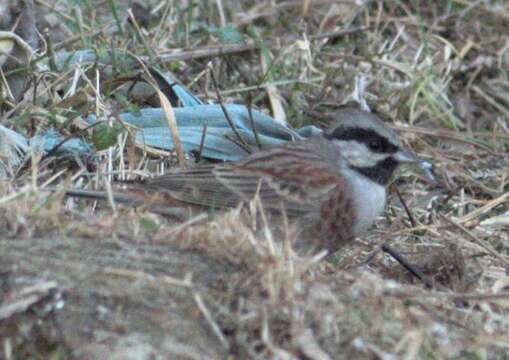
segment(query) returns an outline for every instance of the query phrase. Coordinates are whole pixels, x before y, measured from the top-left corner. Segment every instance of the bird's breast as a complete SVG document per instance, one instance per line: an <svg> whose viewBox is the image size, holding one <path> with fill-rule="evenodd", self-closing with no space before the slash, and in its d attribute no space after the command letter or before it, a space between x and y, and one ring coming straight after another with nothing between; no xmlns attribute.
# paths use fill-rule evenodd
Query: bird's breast
<svg viewBox="0 0 509 360"><path fill-rule="evenodd" d="M363 176L352 176L349 180L353 203L354 203L355 215L354 235L357 236L361 234L368 229L383 212L385 207L386 199L386 189L385 187L374 182Z"/></svg>

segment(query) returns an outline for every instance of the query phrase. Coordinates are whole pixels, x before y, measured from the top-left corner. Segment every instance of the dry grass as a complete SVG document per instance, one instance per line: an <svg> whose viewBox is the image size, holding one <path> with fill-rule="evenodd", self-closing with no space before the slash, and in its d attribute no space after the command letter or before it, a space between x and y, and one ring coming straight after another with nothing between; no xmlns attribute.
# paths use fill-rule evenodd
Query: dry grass
<svg viewBox="0 0 509 360"><path fill-rule="evenodd" d="M233 266L236 273L225 275L225 283L199 296L198 304L215 333L234 358L335 358L430 359L441 358L504 359L509 349L509 234L509 43L506 38L509 27L509 7L505 1L379 2L286 1L282 2L218 1L202 2L161 2L147 29L114 21L105 2L86 1L81 10L60 2L54 11L49 10L53 1L35 2L53 17L64 19L47 38L55 49L116 48L130 51L165 69L170 69L182 83L205 99L216 99L210 71L217 77L225 102L237 101L280 114L282 108L290 125L323 124L330 107L355 100L387 115L409 145L424 158L434 163L441 187L428 185L419 174L407 169L395 182L414 218L412 224L393 190L386 214L369 235L330 259L300 257L256 216L240 210L218 215L211 220L195 219L179 225L155 215L117 208L113 217L107 208L98 209L37 190L51 178L51 186L97 185L113 178L112 172L146 171L166 161L134 150L122 137L114 147L100 152L93 169L45 160L41 163L29 162L13 181L2 185L0 204L0 228L6 238L33 237L54 233L95 238L110 236L126 242L170 242L184 249L191 249ZM64 134L76 133L80 117L89 112L112 118L128 106L143 107L121 86L114 89L105 69L90 67L60 73L33 68L30 76L39 79L40 88L5 104L3 123L32 134L53 123ZM198 56L197 49L219 45L224 33L205 29L225 22L236 24L237 34L249 34L255 51L239 50L230 56ZM428 290L378 249L387 240L437 284L435 290ZM349 35L308 40L314 35L352 28L364 28ZM187 60L168 61L168 49L183 47L189 52ZM62 107L63 93L70 99L85 99L78 107ZM133 69L115 69L112 75L120 84ZM76 35L65 40L58 38L59 26ZM120 23L123 33L110 37Z"/></svg>

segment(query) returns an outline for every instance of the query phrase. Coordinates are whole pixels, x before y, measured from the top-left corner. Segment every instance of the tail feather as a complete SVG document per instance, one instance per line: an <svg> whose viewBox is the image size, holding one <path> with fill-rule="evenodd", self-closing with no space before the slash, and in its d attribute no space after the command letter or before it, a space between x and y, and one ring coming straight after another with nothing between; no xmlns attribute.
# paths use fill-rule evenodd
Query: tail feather
<svg viewBox="0 0 509 360"><path fill-rule="evenodd" d="M140 194L130 195L117 192L112 192L113 201L129 207L145 207L148 211L180 220L187 220L194 215L197 215L189 208L185 208L171 205L166 203L162 198L158 200L153 198L148 198ZM72 189L65 190L65 195L71 197L96 200L107 201L109 200L109 195L107 191Z"/></svg>
<svg viewBox="0 0 509 360"><path fill-rule="evenodd" d="M64 191L66 196L81 198L101 200L108 201L109 197L108 193L105 191L89 190L72 189ZM119 193L112 193L113 201L123 204L127 206L137 207L143 205L143 200L132 196Z"/></svg>

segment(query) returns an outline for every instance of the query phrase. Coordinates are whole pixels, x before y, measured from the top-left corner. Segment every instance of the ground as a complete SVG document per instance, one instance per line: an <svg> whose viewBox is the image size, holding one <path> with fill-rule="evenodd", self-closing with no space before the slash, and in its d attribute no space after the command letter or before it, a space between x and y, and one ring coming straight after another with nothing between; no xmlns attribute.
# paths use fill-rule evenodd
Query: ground
<svg viewBox="0 0 509 360"><path fill-rule="evenodd" d="M53 126L61 136L79 136L99 149L93 158L58 159L26 151L26 156L15 162L9 142L1 137L0 236L0 359L64 359L271 358L348 359L352 358L415 359L506 359L509 345L509 176L509 3L502 1L393 1L201 1L130 3L94 0L72 2L29 0L0 4L0 29L13 30L26 42L23 46L1 33L2 65L1 124L30 138ZM438 184L429 184L417 169L403 169L391 185L386 212L368 234L327 259L296 255L278 235L244 211L236 210L179 223L145 210L65 198L61 189L72 187L91 187L129 175L152 173L184 161L174 152L136 147L129 132L111 125L85 130L84 120L90 113L115 122L119 114L161 104L151 85L132 92L135 81L148 82L147 68L154 67L174 77L203 101L231 103L246 104L296 128L309 124L325 127L335 107L352 102L381 114L415 152L434 165ZM127 52L145 61L123 63L119 60L73 65L58 63L56 53L83 50ZM419 269L433 286L429 288L380 249L384 243L396 250ZM188 166L194 163L192 155L186 154Z"/></svg>

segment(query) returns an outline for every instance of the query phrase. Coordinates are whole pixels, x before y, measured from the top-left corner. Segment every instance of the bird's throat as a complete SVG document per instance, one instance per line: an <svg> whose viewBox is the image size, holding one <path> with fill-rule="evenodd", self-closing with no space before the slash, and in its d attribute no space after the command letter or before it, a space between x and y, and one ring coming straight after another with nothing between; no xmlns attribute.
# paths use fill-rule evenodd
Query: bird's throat
<svg viewBox="0 0 509 360"><path fill-rule="evenodd" d="M389 157L380 161L373 166L367 167L360 167L352 166L352 169L358 172L374 182L381 185L386 186L390 180L392 176L398 165L397 161L391 157Z"/></svg>

